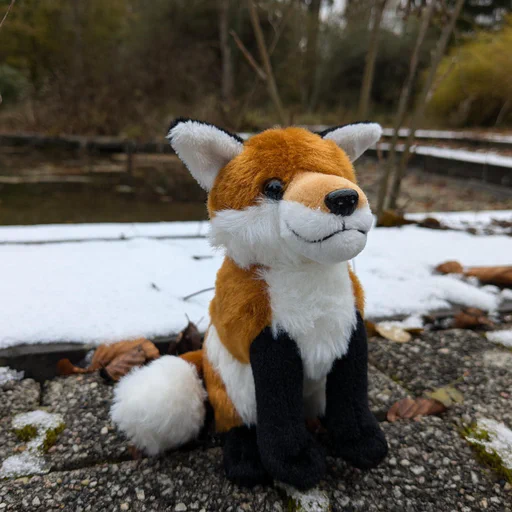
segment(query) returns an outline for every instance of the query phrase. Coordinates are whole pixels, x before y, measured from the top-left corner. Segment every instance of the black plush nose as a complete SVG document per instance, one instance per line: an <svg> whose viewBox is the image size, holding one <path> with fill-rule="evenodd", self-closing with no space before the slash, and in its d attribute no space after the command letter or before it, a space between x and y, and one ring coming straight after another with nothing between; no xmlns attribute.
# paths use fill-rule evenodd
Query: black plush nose
<svg viewBox="0 0 512 512"><path fill-rule="evenodd" d="M329 210L336 215L347 216L351 215L356 209L359 197L357 191L350 189L338 189L327 194L325 198L325 203Z"/></svg>

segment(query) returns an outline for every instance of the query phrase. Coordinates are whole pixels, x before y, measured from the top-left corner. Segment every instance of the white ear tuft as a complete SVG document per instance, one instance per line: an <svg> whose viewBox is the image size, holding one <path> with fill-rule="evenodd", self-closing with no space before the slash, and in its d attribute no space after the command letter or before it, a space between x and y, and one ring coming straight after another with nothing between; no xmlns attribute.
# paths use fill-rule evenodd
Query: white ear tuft
<svg viewBox="0 0 512 512"><path fill-rule="evenodd" d="M361 122L333 128L326 130L319 134L322 138L332 140L342 149L345 151L352 162L361 156L368 148L376 143L380 138L382 134L382 127L377 123L365 122Z"/></svg>
<svg viewBox="0 0 512 512"><path fill-rule="evenodd" d="M219 170L243 150L243 142L241 138L213 125L193 120L180 118L173 122L167 136L171 146L199 184L207 191L211 189Z"/></svg>

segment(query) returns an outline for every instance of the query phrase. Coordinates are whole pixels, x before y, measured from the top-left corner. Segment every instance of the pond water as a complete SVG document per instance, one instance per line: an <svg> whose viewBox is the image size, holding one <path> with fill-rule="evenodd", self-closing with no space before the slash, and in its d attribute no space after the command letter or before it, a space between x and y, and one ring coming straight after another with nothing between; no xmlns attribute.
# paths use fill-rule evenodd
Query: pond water
<svg viewBox="0 0 512 512"><path fill-rule="evenodd" d="M64 187L54 186L44 186L32 184L23 186L1 186L0 191L0 225L21 225L67 223L120 222L147 222L170 221L203 220L207 218L205 201L180 201L164 196L130 193L122 193L110 188L72 185Z"/></svg>

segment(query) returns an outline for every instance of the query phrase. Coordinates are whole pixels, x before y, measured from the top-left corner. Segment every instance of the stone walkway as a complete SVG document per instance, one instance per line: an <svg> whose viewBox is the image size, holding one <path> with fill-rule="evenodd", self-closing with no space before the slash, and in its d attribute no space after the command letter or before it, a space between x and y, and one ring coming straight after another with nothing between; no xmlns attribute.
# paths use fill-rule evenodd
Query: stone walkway
<svg viewBox="0 0 512 512"><path fill-rule="evenodd" d="M328 458L328 473L317 490L292 502L290 491L278 486L248 490L233 486L224 478L221 465L221 449L217 439L206 439L194 446L159 459L133 460L125 442L109 422L108 411L113 390L96 375L59 378L41 385L29 379L5 385L0 391L0 462L22 451L24 447L11 430L12 417L21 412L42 408L63 417L66 427L45 456L47 474L0 480L0 511L48 510L83 511L246 511L283 511L301 509L295 505L300 501L304 510L359 511L512 511L512 488L509 482L485 464L478 462L476 454L461 435L462 429L471 425L480 418L492 418L512 428L512 351L492 344L474 332L451 330L424 334L403 345L376 338L370 342L371 382L371 405L380 420L393 402L407 396L419 396L425 391L449 384L463 392L464 403L454 407L440 417L429 416L417 421L382 422L390 444L390 455L378 469L367 472L352 469L340 461Z"/></svg>

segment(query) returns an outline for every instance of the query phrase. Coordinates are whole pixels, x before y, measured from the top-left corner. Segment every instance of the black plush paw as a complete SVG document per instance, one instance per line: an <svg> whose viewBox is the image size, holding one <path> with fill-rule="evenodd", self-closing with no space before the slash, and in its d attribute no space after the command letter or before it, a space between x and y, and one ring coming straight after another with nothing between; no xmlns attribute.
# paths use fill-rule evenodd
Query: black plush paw
<svg viewBox="0 0 512 512"><path fill-rule="evenodd" d="M356 439L345 439L340 436L332 435L332 443L333 455L342 458L354 467L361 469L370 469L376 467L387 456L388 450L387 442L381 429L377 426L376 428L368 430Z"/></svg>
<svg viewBox="0 0 512 512"><path fill-rule="evenodd" d="M283 443L266 443L264 438L258 440L263 464L272 477L277 480L291 485L301 490L305 490L317 485L326 471L325 454L322 448L310 434L306 433L302 440L298 442L287 443L285 439Z"/></svg>
<svg viewBox="0 0 512 512"><path fill-rule="evenodd" d="M257 444L255 428L250 428L244 426L231 429L226 435L223 451L223 462L227 478L238 485L246 487L251 487L261 484L266 484L271 482L271 478L262 464Z"/></svg>

